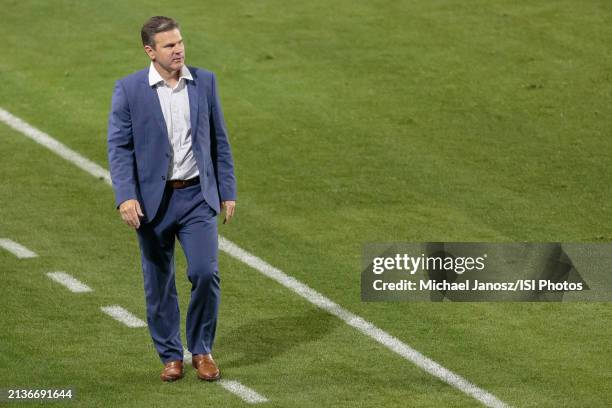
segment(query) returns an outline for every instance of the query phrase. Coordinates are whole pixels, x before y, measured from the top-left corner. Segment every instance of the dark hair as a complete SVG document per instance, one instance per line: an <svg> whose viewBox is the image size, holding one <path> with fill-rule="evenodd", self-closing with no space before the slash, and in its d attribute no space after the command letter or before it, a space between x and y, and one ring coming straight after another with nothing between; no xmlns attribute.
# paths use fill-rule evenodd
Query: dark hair
<svg viewBox="0 0 612 408"><path fill-rule="evenodd" d="M141 37L143 45L148 45L155 48L154 35L161 32L164 32L179 28L179 23L173 19L169 17L161 16L153 16L146 21L142 27L141 32Z"/></svg>

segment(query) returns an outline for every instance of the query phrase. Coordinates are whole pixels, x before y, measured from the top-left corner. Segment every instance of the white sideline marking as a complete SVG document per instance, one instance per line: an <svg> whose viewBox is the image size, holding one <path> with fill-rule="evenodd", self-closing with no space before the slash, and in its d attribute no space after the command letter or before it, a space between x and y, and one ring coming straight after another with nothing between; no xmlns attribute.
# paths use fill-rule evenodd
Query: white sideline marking
<svg viewBox="0 0 612 408"><path fill-rule="evenodd" d="M386 332L347 310L303 283L272 266L256 256L242 249L228 240L219 236L219 248L230 255L255 269L301 296L316 306L339 318L365 335L373 339L429 373L478 400L488 407L502 408L508 406L493 395L471 383L462 377L452 372Z"/></svg>
<svg viewBox="0 0 612 408"><path fill-rule="evenodd" d="M427 372L491 408L505 408L510 407L490 393L442 366L386 332L340 306L308 286L239 247L230 241L219 236L219 248L230 255L255 269L301 296L316 306L339 318L365 335L371 338ZM38 142L95 177L102 177L108 184L112 185L109 172L49 136L6 111L0 108L0 119L11 127Z"/></svg>
<svg viewBox="0 0 612 408"><path fill-rule="evenodd" d="M218 382L222 387L236 395L246 402L252 404L268 402L268 399L258 393L252 389L244 385L237 381L221 379Z"/></svg>
<svg viewBox="0 0 612 408"><path fill-rule="evenodd" d="M71 162L83 170L92 175L99 178L103 178L107 183L111 184L110 174L105 169L74 151L60 142L38 129L32 126L15 116L0 107L0 120L15 130L16 130L40 144L46 147L63 158Z"/></svg>
<svg viewBox="0 0 612 408"><path fill-rule="evenodd" d="M90 287L68 274L63 272L48 272L46 275L51 279L60 284L64 286L74 293L78 293L91 292L92 290Z"/></svg>
<svg viewBox="0 0 612 408"><path fill-rule="evenodd" d="M183 361L184 365L191 365L192 361L192 354L185 348L184 347Z"/></svg>
<svg viewBox="0 0 612 408"><path fill-rule="evenodd" d="M146 327L147 325L144 321L140 319L125 309L120 306L116 305L110 305L112 306L101 307L102 311L112 317L116 320L122 323L131 328Z"/></svg>
<svg viewBox="0 0 612 408"><path fill-rule="evenodd" d="M237 381L231 380L222 379L216 382L230 392L235 394L246 402L252 404L266 402L269 400L263 396L252 389L244 385ZM192 354L184 347L183 361L184 365L192 365Z"/></svg>
<svg viewBox="0 0 612 408"><path fill-rule="evenodd" d="M0 247L1 247L10 252L18 258L20 259L33 258L38 256L37 254L31 251L25 247L16 242L9 239L0 239Z"/></svg>

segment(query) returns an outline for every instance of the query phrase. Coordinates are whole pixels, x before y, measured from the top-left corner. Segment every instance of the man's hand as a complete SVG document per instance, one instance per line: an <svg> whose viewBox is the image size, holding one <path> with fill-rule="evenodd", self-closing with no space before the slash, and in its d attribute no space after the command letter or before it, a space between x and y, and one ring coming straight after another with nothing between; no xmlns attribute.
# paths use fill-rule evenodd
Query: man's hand
<svg viewBox="0 0 612 408"><path fill-rule="evenodd" d="M125 201L120 204L119 210L122 218L125 223L131 227L138 229L140 225L140 221L139 217L143 217L144 215L142 212L139 202L135 199L131 199Z"/></svg>
<svg viewBox="0 0 612 408"><path fill-rule="evenodd" d="M225 224L229 222L233 216L235 208L236 202L234 201L222 201L221 206L222 204L222 210L226 211L225 212L225 215L224 219L223 224Z"/></svg>

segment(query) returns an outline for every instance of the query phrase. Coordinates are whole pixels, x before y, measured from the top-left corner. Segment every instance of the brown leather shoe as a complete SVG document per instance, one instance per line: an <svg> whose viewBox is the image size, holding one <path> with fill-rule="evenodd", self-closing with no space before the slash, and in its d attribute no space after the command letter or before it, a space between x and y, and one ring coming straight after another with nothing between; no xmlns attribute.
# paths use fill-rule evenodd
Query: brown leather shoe
<svg viewBox="0 0 612 408"><path fill-rule="evenodd" d="M171 382L183 378L184 371L183 370L183 360L176 360L178 361L173 361L166 363L164 368L160 376L162 381Z"/></svg>
<svg viewBox="0 0 612 408"><path fill-rule="evenodd" d="M197 370L197 374L200 379L208 381L217 381L220 377L220 371L217 366L213 359L211 354L198 354L192 356L192 363L193 367Z"/></svg>

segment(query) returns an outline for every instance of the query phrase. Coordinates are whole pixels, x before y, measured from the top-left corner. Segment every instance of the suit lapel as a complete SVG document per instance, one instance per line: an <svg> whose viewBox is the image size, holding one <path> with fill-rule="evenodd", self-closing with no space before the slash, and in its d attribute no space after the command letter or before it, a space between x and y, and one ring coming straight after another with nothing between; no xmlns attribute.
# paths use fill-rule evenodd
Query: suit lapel
<svg viewBox="0 0 612 408"><path fill-rule="evenodd" d="M160 102L157 94L157 90L153 87L148 84L148 79L143 85L144 88L143 93L145 97L145 102L146 106L150 106L154 117L166 142L170 146L169 138L168 134L167 127L162 111Z"/></svg>
<svg viewBox="0 0 612 408"><path fill-rule="evenodd" d="M189 98L190 114L191 130L192 140L197 133L196 131L198 120L199 103L197 82L191 80L187 80L187 89Z"/></svg>

